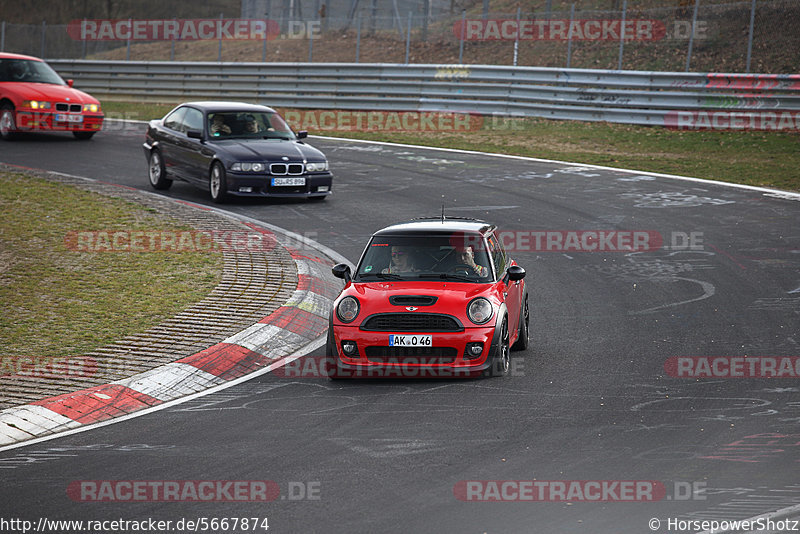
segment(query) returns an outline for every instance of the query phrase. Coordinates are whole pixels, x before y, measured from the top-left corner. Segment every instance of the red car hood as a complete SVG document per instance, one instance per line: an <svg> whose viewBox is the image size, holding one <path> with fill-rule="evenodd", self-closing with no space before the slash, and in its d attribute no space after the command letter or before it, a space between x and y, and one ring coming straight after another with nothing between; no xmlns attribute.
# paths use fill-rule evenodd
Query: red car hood
<svg viewBox="0 0 800 534"><path fill-rule="evenodd" d="M474 283L431 281L407 282L382 281L366 283L353 283L343 291L341 296L350 295L354 296L359 300L361 308L359 315L362 319L367 316L377 313L407 313L405 306L398 306L390 303L389 297L397 295L423 295L437 297L435 304L430 306L417 306L416 313L440 313L453 315L460 318L464 321L466 317L466 308L469 301L478 296L484 296L497 305L499 300L494 296L494 284L488 283L484 284ZM467 321L465 325L472 324Z"/></svg>
<svg viewBox="0 0 800 534"><path fill-rule="evenodd" d="M65 102L85 104L92 103L99 103L98 100L88 94L76 89L60 85L41 83L32 83L2 82L2 92L16 95L19 100L39 100L57 102Z"/></svg>

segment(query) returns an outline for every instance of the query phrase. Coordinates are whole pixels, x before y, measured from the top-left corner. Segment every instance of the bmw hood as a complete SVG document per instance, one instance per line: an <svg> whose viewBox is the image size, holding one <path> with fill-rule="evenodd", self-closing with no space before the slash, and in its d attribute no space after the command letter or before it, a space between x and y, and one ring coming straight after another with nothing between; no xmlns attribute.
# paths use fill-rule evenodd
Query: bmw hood
<svg viewBox="0 0 800 534"><path fill-rule="evenodd" d="M65 102L83 104L96 104L100 102L93 97L79 90L64 85L60 85L43 83L8 83L4 85L4 89L9 92L14 91L21 95L26 99L56 102Z"/></svg>
<svg viewBox="0 0 800 534"><path fill-rule="evenodd" d="M232 139L228 140L215 140L214 144L221 150L225 151L231 158L239 160L254 160L281 161L284 157L289 159L284 161L318 161L326 159L322 152L309 145L295 141L248 139Z"/></svg>

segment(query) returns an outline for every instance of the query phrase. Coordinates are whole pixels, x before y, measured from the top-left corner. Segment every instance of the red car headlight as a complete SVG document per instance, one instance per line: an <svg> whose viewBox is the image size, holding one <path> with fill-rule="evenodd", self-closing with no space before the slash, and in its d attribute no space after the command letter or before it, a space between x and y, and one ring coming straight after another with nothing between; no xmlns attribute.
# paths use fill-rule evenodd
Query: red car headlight
<svg viewBox="0 0 800 534"><path fill-rule="evenodd" d="M336 311L337 316L342 322L349 323L353 321L359 315L360 307L358 300L354 297L348 296L341 300L337 306Z"/></svg>
<svg viewBox="0 0 800 534"><path fill-rule="evenodd" d="M22 102L21 107L25 108L46 110L51 108L51 103L49 102L33 100L26 100Z"/></svg>
<svg viewBox="0 0 800 534"><path fill-rule="evenodd" d="M493 305L485 298L479 297L472 300L467 307L467 315L471 322L479 325L487 322L493 317Z"/></svg>

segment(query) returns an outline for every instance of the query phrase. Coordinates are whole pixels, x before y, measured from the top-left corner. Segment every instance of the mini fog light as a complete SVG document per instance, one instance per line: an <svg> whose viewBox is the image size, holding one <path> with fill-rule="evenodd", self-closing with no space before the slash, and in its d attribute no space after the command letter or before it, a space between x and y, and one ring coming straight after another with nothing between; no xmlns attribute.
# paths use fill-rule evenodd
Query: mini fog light
<svg viewBox="0 0 800 534"><path fill-rule="evenodd" d="M342 348L345 355L350 356L357 354L357 345L355 341L346 340L342 342Z"/></svg>

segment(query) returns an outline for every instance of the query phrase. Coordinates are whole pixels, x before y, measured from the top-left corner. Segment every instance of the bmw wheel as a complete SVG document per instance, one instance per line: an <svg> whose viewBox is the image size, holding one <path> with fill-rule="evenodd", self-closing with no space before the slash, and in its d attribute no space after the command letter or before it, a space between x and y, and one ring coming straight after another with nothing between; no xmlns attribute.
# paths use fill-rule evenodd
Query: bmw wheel
<svg viewBox="0 0 800 534"><path fill-rule="evenodd" d="M153 188L159 190L164 190L169 188L172 184L172 180L166 178L166 170L163 163L163 159L158 149L155 149L150 152L149 159L148 170L149 180Z"/></svg>
<svg viewBox="0 0 800 534"><path fill-rule="evenodd" d="M227 196L227 186L225 172L224 168L220 162L215 162L211 168L209 182L210 195L213 202L218 203L223 203Z"/></svg>
<svg viewBox="0 0 800 534"><path fill-rule="evenodd" d="M0 137L4 140L11 140L15 137L16 129L14 108L11 104L5 103L0 110Z"/></svg>

